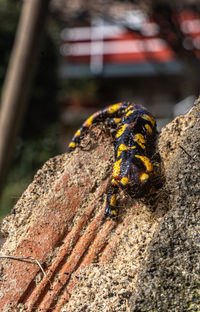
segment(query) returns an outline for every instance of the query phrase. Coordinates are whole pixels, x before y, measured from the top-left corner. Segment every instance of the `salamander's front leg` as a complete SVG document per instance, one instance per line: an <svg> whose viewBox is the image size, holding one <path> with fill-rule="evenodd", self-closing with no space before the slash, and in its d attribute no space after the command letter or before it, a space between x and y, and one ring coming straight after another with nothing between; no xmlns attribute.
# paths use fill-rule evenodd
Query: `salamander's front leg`
<svg viewBox="0 0 200 312"><path fill-rule="evenodd" d="M106 208L105 212L105 216L110 216L112 218L116 217L118 212L117 209L117 202L116 197L119 189L116 183L113 178L111 185L107 195Z"/></svg>

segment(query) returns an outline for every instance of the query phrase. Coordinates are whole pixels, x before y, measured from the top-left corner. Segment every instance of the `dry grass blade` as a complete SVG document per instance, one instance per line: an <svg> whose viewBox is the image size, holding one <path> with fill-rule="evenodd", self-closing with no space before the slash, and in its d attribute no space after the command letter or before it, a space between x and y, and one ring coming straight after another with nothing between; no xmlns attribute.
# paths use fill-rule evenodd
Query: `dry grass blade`
<svg viewBox="0 0 200 312"><path fill-rule="evenodd" d="M20 257L8 255L0 255L0 258L10 259L14 260L27 262L32 263L36 263L39 267L45 277L48 279L47 275L44 270L38 259L35 258L30 256L26 257Z"/></svg>

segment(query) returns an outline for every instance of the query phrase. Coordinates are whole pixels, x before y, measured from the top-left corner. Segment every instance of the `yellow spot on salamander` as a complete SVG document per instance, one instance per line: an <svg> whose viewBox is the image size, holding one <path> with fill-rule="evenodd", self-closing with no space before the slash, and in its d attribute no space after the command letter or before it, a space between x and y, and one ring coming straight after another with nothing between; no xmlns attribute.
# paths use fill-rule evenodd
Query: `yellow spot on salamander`
<svg viewBox="0 0 200 312"><path fill-rule="evenodd" d="M130 110L126 113L126 117L127 117L134 112L134 110Z"/></svg>
<svg viewBox="0 0 200 312"><path fill-rule="evenodd" d="M149 179L149 175L146 173L142 173L140 177L140 181L143 182L147 181Z"/></svg>
<svg viewBox="0 0 200 312"><path fill-rule="evenodd" d="M117 151L117 157L119 157L121 155L122 151L127 150L134 149L137 147L135 146L129 147L123 144L120 144Z"/></svg>
<svg viewBox="0 0 200 312"><path fill-rule="evenodd" d="M84 122L83 126L87 127L88 128L92 125L93 121L95 118L99 113L100 112L97 112L93 114Z"/></svg>
<svg viewBox="0 0 200 312"><path fill-rule="evenodd" d="M129 105L125 110L126 113L128 110L132 108L132 105Z"/></svg>
<svg viewBox="0 0 200 312"><path fill-rule="evenodd" d="M141 160L144 164L145 168L146 166L147 172L152 172L153 168L152 164L151 163L149 158L145 156L137 155L135 155L135 157L141 159Z"/></svg>
<svg viewBox="0 0 200 312"><path fill-rule="evenodd" d="M144 119L150 121L153 126L154 126L156 122L154 118L152 116L145 114L141 117Z"/></svg>
<svg viewBox="0 0 200 312"><path fill-rule="evenodd" d="M113 119L115 124L118 124L121 120L121 118L115 118Z"/></svg>
<svg viewBox="0 0 200 312"><path fill-rule="evenodd" d="M145 149L145 145L146 141L143 135L139 133L135 134L135 139L134 137L135 141L139 144L137 145L141 145L139 146L142 147L142 149Z"/></svg>
<svg viewBox="0 0 200 312"><path fill-rule="evenodd" d="M115 113L120 107L122 103L119 103L112 105L108 107L108 113L111 114Z"/></svg>
<svg viewBox="0 0 200 312"><path fill-rule="evenodd" d="M92 124L94 117L93 119L93 115L87 119L83 125L89 128Z"/></svg>
<svg viewBox="0 0 200 312"><path fill-rule="evenodd" d="M117 215L117 211L115 210L111 210L110 214L113 216L116 216Z"/></svg>
<svg viewBox="0 0 200 312"><path fill-rule="evenodd" d="M123 177L120 181L121 184L125 185L129 184L129 180L128 177Z"/></svg>
<svg viewBox="0 0 200 312"><path fill-rule="evenodd" d="M118 186L118 183L116 179L115 181L114 177L111 181L111 184L114 186Z"/></svg>
<svg viewBox="0 0 200 312"><path fill-rule="evenodd" d="M80 129L76 131L75 136L75 137L79 137L81 134L81 133Z"/></svg>
<svg viewBox="0 0 200 312"><path fill-rule="evenodd" d="M120 174L120 164L122 160L123 159L120 159L114 163L113 170L113 177L118 177Z"/></svg>
<svg viewBox="0 0 200 312"><path fill-rule="evenodd" d="M76 146L75 142L70 142L68 146L68 147L73 148L77 147Z"/></svg>
<svg viewBox="0 0 200 312"><path fill-rule="evenodd" d="M125 144L120 144L118 149L117 152L117 157L119 157L122 152L122 151L127 150L127 146L123 145Z"/></svg>
<svg viewBox="0 0 200 312"><path fill-rule="evenodd" d="M110 205L115 207L116 205L116 194L115 194L113 195L112 196L110 201Z"/></svg>
<svg viewBox="0 0 200 312"><path fill-rule="evenodd" d="M148 125L150 124L145 124L145 126L146 130L150 133L152 133L152 128Z"/></svg>
<svg viewBox="0 0 200 312"><path fill-rule="evenodd" d="M120 137L123 133L125 130L127 126L127 124L125 124L121 126L116 135L116 138Z"/></svg>

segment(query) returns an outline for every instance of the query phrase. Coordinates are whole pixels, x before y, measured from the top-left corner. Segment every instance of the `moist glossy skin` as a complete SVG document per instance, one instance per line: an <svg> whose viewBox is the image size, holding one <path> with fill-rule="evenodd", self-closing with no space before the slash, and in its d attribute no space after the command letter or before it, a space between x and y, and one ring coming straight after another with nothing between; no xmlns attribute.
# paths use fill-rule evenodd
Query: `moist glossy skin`
<svg viewBox="0 0 200 312"><path fill-rule="evenodd" d="M111 184L107 196L107 201L105 215L109 215L111 217L117 217L117 205L116 198L119 188L123 189L133 198L142 196L148 189L149 180L153 171L153 167L150 158L154 150L156 135L156 122L154 118L144 107L128 102L122 102L109 106L106 108L95 113L86 120L81 127L75 134L68 147L69 152L73 150L78 146L85 131L91 127L91 125L109 120L108 126L111 128L116 128L116 132L114 145L115 149L115 162L113 166Z"/></svg>

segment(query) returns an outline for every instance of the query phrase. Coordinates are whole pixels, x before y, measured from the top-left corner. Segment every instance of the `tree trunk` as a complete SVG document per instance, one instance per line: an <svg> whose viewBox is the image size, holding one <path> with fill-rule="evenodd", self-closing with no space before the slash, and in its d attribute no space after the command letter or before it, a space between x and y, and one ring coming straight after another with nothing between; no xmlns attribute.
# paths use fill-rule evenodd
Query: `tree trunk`
<svg viewBox="0 0 200 312"><path fill-rule="evenodd" d="M39 49L41 36L43 31L48 10L48 5L50 0L26 0L23 5L20 19L15 41L7 72L2 94L0 116L0 193L4 183L11 159L12 153L19 128L22 122L26 103L31 84L31 80L34 72L35 62Z"/></svg>

